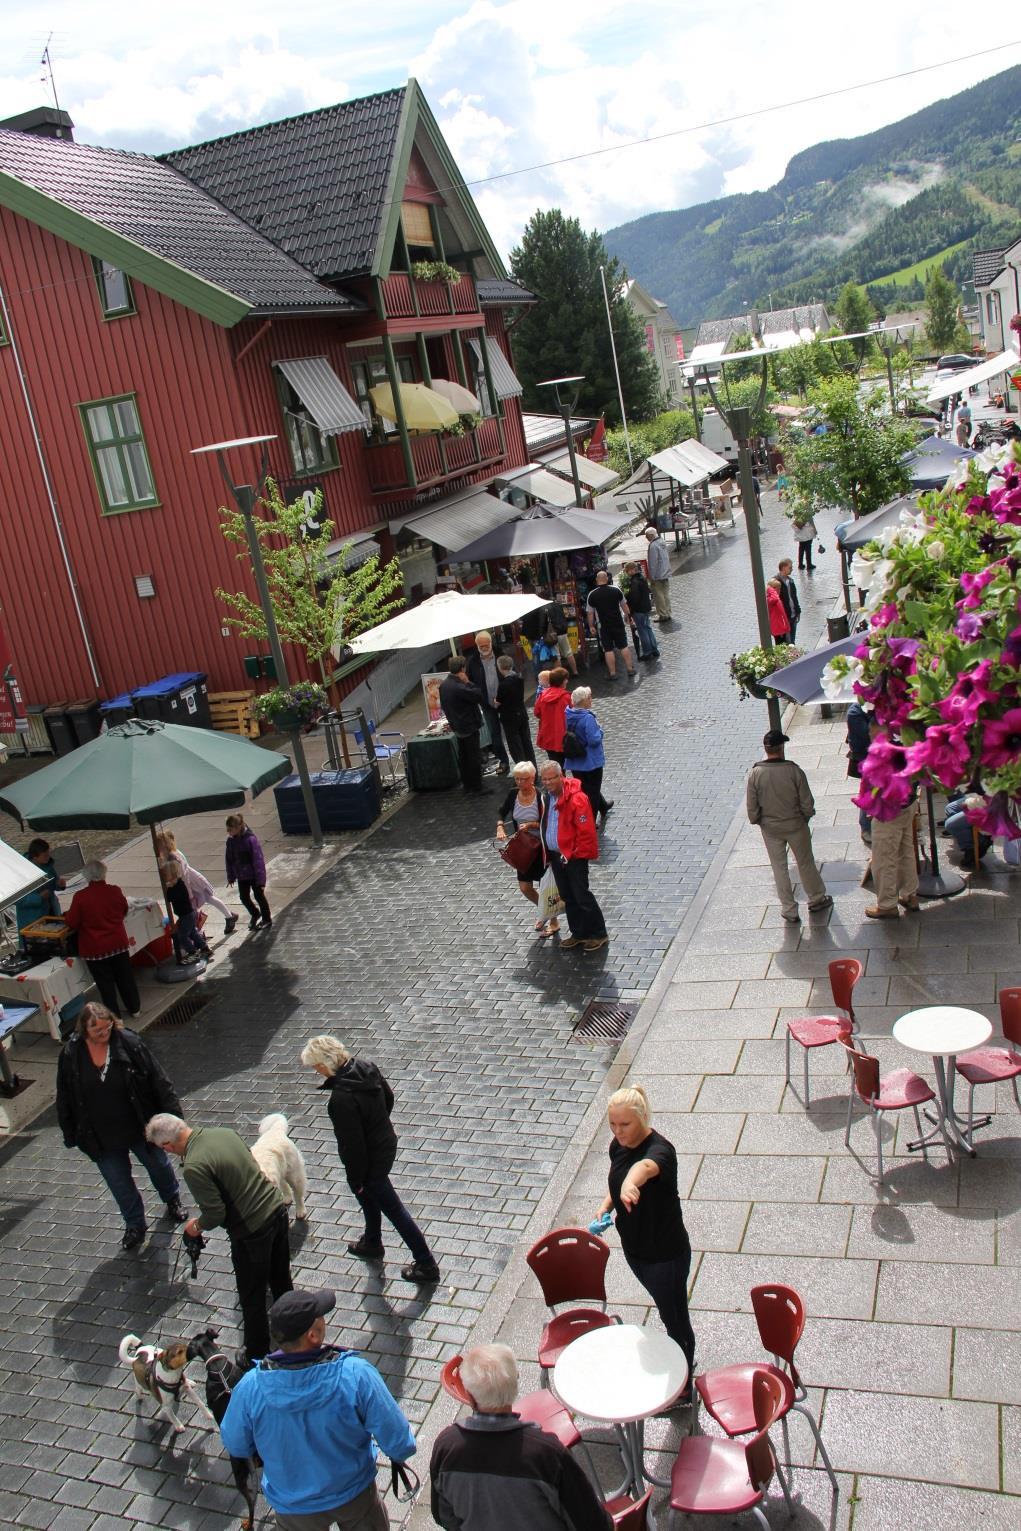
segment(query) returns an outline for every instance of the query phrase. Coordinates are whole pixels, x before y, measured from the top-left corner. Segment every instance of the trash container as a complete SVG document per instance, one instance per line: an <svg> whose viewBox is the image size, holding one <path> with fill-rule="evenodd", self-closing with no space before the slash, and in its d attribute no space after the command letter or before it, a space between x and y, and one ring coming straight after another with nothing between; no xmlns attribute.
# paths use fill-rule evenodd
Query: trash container
<svg viewBox="0 0 1021 1531"><path fill-rule="evenodd" d="M311 774L312 790L322 830L330 832L366 828L379 817L380 809L378 775L372 767L346 769L336 772L324 771ZM285 834L308 834L310 830L298 775L293 773L275 786L274 791L280 825Z"/></svg>
<svg viewBox="0 0 1021 1531"><path fill-rule="evenodd" d="M72 725L68 719L66 710L69 704L63 702L58 704L52 704L43 709L43 721L55 755L59 757L70 753L78 746Z"/></svg>
<svg viewBox="0 0 1021 1531"><path fill-rule="evenodd" d="M98 737L100 733L100 704L94 699L85 698L75 700L67 705L66 715L75 735L76 745L80 746Z"/></svg>
<svg viewBox="0 0 1021 1531"><path fill-rule="evenodd" d="M212 724L208 698L207 675L201 672L181 672L168 675L134 691L132 697L138 716L173 724L188 725L211 728Z"/></svg>
<svg viewBox="0 0 1021 1531"><path fill-rule="evenodd" d="M849 637L850 633L848 616L845 614L827 619L828 642L833 643Z"/></svg>
<svg viewBox="0 0 1021 1531"><path fill-rule="evenodd" d="M135 714L135 709L131 693L124 693L112 699L99 703L100 724L105 723L109 728L122 723Z"/></svg>

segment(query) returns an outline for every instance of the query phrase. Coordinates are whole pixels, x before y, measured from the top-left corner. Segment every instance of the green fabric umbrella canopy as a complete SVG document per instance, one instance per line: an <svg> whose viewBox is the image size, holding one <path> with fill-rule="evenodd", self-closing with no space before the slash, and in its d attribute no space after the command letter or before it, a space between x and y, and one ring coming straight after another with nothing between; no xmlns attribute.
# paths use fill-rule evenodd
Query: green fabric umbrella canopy
<svg viewBox="0 0 1021 1531"><path fill-rule="evenodd" d="M243 806L247 794L256 795L293 770L289 757L261 748L237 736L152 720L129 719L63 758L0 791L0 807L26 826L41 831L130 827L132 820L151 825L179 815Z"/></svg>

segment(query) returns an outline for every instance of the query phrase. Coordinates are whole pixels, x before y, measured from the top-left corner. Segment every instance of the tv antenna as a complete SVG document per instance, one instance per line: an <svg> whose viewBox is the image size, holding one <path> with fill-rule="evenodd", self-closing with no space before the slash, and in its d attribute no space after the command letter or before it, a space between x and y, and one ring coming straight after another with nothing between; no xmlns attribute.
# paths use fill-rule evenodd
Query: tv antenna
<svg viewBox="0 0 1021 1531"><path fill-rule="evenodd" d="M52 64L50 46L54 35L51 30L41 55L40 64L44 71L40 78L43 83L48 81L56 110L60 110Z"/></svg>

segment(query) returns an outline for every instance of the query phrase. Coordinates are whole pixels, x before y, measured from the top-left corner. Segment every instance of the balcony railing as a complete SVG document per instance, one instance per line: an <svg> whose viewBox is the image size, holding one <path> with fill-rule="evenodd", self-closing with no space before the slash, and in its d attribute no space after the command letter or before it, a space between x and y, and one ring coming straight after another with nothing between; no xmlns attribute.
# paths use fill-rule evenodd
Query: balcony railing
<svg viewBox="0 0 1021 1531"><path fill-rule="evenodd" d="M381 283L387 318L440 318L455 315L472 315L480 313L474 279L465 273L457 284L417 281L407 274L398 272L392 274Z"/></svg>
<svg viewBox="0 0 1021 1531"><path fill-rule="evenodd" d="M486 417L475 430L459 438L433 434L410 437L410 442L416 477L416 488L427 488L465 476L479 468L500 463L505 453L500 421L494 417ZM382 442L366 443L366 464L371 490L377 494L407 491L410 487L399 438L395 435Z"/></svg>

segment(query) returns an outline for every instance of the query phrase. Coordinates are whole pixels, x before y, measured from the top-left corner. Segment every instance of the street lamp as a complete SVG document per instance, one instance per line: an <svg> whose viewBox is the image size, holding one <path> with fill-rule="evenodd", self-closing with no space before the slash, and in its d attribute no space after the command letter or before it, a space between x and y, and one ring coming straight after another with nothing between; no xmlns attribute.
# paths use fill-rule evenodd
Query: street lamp
<svg viewBox="0 0 1021 1531"><path fill-rule="evenodd" d="M553 389L556 410L564 420L572 476L575 492L575 502L578 507L582 506L584 496L578 472L576 450L570 424L572 413L577 407L581 385L585 380L583 375L557 378L537 383L536 387Z"/></svg>
<svg viewBox="0 0 1021 1531"><path fill-rule="evenodd" d="M255 522L255 490L248 484L235 485L223 455L229 450L256 445L263 447L259 481L264 482L268 468L267 443L277 438L273 435L261 435L221 442L191 450L191 456L215 453L221 474L234 501L243 518L259 601L266 624L268 640L279 685L286 688L289 683L284 656L278 633ZM300 732L296 729L291 732L291 740L313 846L318 849L323 847L323 836Z"/></svg>

